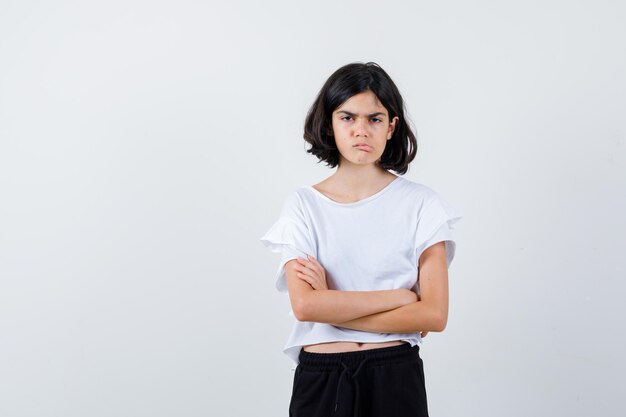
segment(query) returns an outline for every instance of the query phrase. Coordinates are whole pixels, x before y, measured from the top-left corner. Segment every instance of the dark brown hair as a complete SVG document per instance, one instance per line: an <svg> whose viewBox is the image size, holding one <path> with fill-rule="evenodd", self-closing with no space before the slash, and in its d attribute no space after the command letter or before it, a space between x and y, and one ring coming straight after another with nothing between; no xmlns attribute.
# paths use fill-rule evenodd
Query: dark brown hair
<svg viewBox="0 0 626 417"><path fill-rule="evenodd" d="M417 152L417 144L416 137L409 125L405 116L404 104L400 92L388 74L375 62L347 64L334 72L325 83L307 114L304 127L304 140L312 146L306 151L312 154L332 168L336 167L339 163L339 153L334 139L331 119L333 111L354 95L367 91L372 91L389 113L390 121L397 115L399 119L391 139L387 142L379 163L383 169L395 171L401 175L406 173Z"/></svg>

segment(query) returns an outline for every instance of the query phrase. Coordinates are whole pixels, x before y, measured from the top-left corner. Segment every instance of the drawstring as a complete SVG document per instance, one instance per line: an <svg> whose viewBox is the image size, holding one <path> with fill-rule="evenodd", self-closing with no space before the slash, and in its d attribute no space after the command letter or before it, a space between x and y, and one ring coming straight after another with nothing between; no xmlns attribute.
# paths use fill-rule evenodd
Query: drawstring
<svg viewBox="0 0 626 417"><path fill-rule="evenodd" d="M339 396L340 388L343 376L347 374L351 376L354 381L356 387L356 391L354 407L354 416L357 417L359 416L358 409L359 411L360 397L360 393L358 381L356 378L365 362L369 359L366 356L360 363L354 373L350 373L349 368L342 360L340 362L344 369L340 375L337 387L336 397L335 404L335 412L337 412L339 401L338 402Z"/></svg>

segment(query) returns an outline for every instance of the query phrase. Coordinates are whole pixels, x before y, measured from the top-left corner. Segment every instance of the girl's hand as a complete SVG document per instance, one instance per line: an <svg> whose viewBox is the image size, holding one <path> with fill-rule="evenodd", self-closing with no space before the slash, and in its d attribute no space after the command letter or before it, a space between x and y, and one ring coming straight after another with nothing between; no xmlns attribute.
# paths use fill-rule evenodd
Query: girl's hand
<svg viewBox="0 0 626 417"><path fill-rule="evenodd" d="M297 276L307 282L316 290L327 290L328 288L326 280L326 271L316 259L309 255L308 256L308 260L301 258L297 258L299 264L294 267L298 272Z"/></svg>

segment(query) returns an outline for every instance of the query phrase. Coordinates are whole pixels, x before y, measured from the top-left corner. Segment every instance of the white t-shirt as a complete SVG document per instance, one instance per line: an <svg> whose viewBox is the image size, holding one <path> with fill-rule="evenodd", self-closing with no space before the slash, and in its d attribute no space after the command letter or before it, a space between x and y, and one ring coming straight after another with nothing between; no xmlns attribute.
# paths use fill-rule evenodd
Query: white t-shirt
<svg viewBox="0 0 626 417"><path fill-rule="evenodd" d="M392 182L375 194L356 202L340 204L321 193L311 186L301 186L287 196L283 204L279 217L261 239L262 243L272 251L282 254L275 277L275 286L278 291L288 294L284 265L289 260L310 255L316 258L326 271L328 289L351 291L385 290L404 288L418 291L418 260L424 250L437 242L445 241L446 257L448 267L454 257L456 246L452 233L453 224L463 217L460 213L429 187L398 176ZM312 322L301 322L296 320L283 352L294 361L293 370L299 363L298 357L303 345L337 341L371 342L406 341L412 345L421 344L420 333L376 333L343 328L324 323ZM291 308L289 314L295 317Z"/></svg>

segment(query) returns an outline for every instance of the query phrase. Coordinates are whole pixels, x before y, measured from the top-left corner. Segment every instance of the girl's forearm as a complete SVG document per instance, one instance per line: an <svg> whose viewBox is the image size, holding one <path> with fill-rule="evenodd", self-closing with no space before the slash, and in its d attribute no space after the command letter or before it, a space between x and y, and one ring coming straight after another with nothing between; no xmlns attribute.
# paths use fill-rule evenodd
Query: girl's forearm
<svg viewBox="0 0 626 417"><path fill-rule="evenodd" d="M343 327L361 331L391 333L411 333L423 331L429 331L440 332L444 330L447 322L447 312L441 309L422 301L412 303L390 310L377 313L343 322L336 321L330 324L340 327Z"/></svg>
<svg viewBox="0 0 626 417"><path fill-rule="evenodd" d="M411 291L404 289L395 289L393 290L363 291L317 290L311 291L307 294L303 316L301 321L310 321L324 323L348 322L361 317L394 309L415 301L417 297L413 292L415 298L411 300Z"/></svg>

